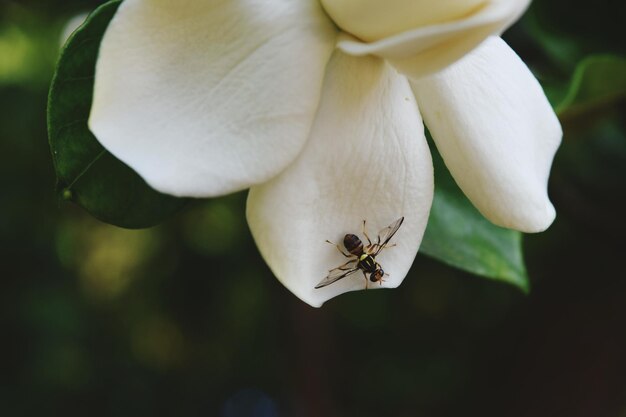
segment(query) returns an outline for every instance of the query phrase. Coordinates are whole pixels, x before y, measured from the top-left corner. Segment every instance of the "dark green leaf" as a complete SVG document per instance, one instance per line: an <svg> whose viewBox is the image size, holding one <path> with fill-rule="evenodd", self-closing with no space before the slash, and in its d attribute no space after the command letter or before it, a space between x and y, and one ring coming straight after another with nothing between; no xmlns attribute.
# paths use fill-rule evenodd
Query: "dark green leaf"
<svg viewBox="0 0 626 417"><path fill-rule="evenodd" d="M626 97L626 58L609 55L598 55L588 57L577 66L567 94L563 101L556 108L560 116L570 116L593 111L611 104Z"/></svg>
<svg viewBox="0 0 626 417"><path fill-rule="evenodd" d="M423 253L450 265L475 274L515 285L526 292L530 288L522 254L521 233L495 226L483 217L462 193L454 181L438 154L433 151L433 160L435 167L435 195L428 225L420 250Z"/></svg>
<svg viewBox="0 0 626 417"><path fill-rule="evenodd" d="M70 38L62 52L50 90L48 106L48 134L58 181L58 192L63 199L73 201L101 220L123 227L132 228L148 227L157 224L180 208L187 201L162 194L154 190L135 172L104 149L90 131L87 124L91 106L95 67L101 38L121 2L117 0L106 3L94 11L83 25Z"/></svg>
<svg viewBox="0 0 626 417"><path fill-rule="evenodd" d="M624 25L623 20L626 10L622 1L608 0L598 0L593 2L593 6L586 0L546 0L532 2L530 13L535 14L540 25L548 32L563 40L567 39L577 44L576 48L586 56L593 51L603 51L619 53L624 53ZM561 53L554 49L555 54Z"/></svg>
<svg viewBox="0 0 626 417"><path fill-rule="evenodd" d="M526 34L533 40L531 49L525 55L531 52L534 54L539 54L541 58L533 63L527 61L528 56L523 56L525 62L534 70L538 63L548 66L556 66L560 72L558 74L559 80L562 73L569 71L585 56L585 52L581 48L580 42L576 39L559 32L555 32L552 25L549 25L542 21L540 14L541 7L534 3L521 21Z"/></svg>

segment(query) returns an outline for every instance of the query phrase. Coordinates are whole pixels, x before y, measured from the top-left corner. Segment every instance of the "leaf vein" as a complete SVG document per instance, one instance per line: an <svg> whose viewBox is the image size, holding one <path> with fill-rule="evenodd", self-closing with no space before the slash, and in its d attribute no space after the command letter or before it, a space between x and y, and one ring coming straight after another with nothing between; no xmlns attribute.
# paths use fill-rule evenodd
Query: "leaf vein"
<svg viewBox="0 0 626 417"><path fill-rule="evenodd" d="M76 177L66 188L67 190L71 190L71 189L80 178L101 158L107 151L106 149L103 149Z"/></svg>

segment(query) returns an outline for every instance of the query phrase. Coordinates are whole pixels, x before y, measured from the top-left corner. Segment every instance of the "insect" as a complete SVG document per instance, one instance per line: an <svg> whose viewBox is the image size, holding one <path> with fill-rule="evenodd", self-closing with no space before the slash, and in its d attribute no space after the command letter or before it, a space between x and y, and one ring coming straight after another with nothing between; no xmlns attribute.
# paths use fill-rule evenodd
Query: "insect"
<svg viewBox="0 0 626 417"><path fill-rule="evenodd" d="M388 244L391 239L403 223L404 217L401 217L387 227L380 231L377 237L376 243L373 243L367 234L365 227L366 221L364 220L362 224L362 230L363 234L367 240L368 245L364 246L360 238L354 234L346 234L343 241L343 244L348 253L344 252L340 245L336 244L337 249L346 257L351 259L344 264L336 268L330 270L327 276L315 286L315 289L322 288L348 276L360 270L364 275L367 289L369 273L369 281L374 283L377 282L382 285L384 275L387 275L375 258L384 248L396 246ZM334 243L327 240L328 243L334 244Z"/></svg>

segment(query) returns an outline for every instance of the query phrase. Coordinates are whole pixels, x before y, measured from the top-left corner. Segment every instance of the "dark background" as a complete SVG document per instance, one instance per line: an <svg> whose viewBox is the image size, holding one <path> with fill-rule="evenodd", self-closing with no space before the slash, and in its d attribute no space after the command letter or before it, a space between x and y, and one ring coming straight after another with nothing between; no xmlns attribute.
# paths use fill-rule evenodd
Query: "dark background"
<svg viewBox="0 0 626 417"><path fill-rule="evenodd" d="M626 417L626 133L624 101L562 120L566 134L553 168L549 191L559 217L546 233L526 236L524 246L533 288L528 296L509 286L463 273L420 255L399 290L350 293L328 302L322 309L312 309L289 293L272 275L255 248L244 218L245 193L192 204L165 224L148 230L130 231L100 223L78 207L58 201L45 124L46 96L65 22L78 12L92 10L100 1L36 0L0 2L0 416L325 416ZM591 53L624 53L626 9L617 1L537 0L526 17L504 36L531 67L555 102L565 89L578 62Z"/></svg>

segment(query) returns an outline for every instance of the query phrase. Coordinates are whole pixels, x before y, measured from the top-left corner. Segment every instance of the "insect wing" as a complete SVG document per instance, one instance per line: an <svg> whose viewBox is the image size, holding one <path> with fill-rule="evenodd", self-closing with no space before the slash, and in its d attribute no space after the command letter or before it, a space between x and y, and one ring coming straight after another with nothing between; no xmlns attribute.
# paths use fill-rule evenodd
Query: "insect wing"
<svg viewBox="0 0 626 417"><path fill-rule="evenodd" d="M355 265L353 268L347 269L342 269L338 268L332 269L326 277L315 286L315 289L318 289L324 287L350 275L359 270Z"/></svg>
<svg viewBox="0 0 626 417"><path fill-rule="evenodd" d="M404 221L404 217L401 217L393 223L379 232L379 241L380 243L376 245L376 249L373 256L376 256L389 242L398 230Z"/></svg>

